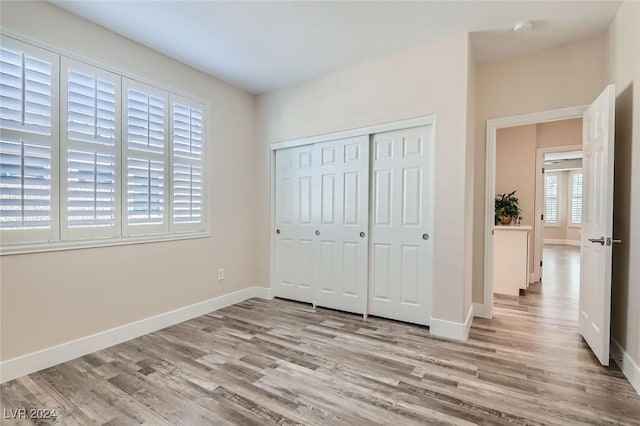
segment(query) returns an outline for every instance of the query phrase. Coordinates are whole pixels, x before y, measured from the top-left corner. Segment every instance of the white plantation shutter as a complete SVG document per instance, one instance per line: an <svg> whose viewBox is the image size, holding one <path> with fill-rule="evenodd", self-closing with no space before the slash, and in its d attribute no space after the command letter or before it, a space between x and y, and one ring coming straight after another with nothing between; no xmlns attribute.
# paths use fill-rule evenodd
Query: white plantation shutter
<svg viewBox="0 0 640 426"><path fill-rule="evenodd" d="M559 179L557 174L547 173L545 175L545 223L548 225L555 225L559 224L558 198L559 192Z"/></svg>
<svg viewBox="0 0 640 426"><path fill-rule="evenodd" d="M205 105L158 87L140 82L4 35L0 35L0 254L48 250L70 247L101 246L131 242L163 240L176 233L200 236L207 230L206 165L205 157L206 117Z"/></svg>
<svg viewBox="0 0 640 426"><path fill-rule="evenodd" d="M129 235L137 235L168 232L168 190L167 186L168 176L168 93L158 89L124 78L123 89L126 105L123 112L123 123L125 123L126 136L123 142L127 168L125 176L126 200L125 232Z"/></svg>
<svg viewBox="0 0 640 426"><path fill-rule="evenodd" d="M172 228L176 231L191 231L204 229L204 155L203 151L204 131L204 106L200 104L181 98L172 96L172 119L171 123L172 147Z"/></svg>
<svg viewBox="0 0 640 426"><path fill-rule="evenodd" d="M58 56L50 52L2 35L0 46L0 231L3 244L55 240L59 237L55 212L58 200L52 185L57 182L58 170L54 161L58 152L58 109L57 104Z"/></svg>
<svg viewBox="0 0 640 426"><path fill-rule="evenodd" d="M113 237L119 235L120 183L119 157L120 131L120 76L64 57L62 63L62 189L62 236L66 239L74 239L98 237Z"/></svg>
<svg viewBox="0 0 640 426"><path fill-rule="evenodd" d="M571 211L570 222L574 225L580 225L582 222L582 192L583 188L582 184L583 178L582 172L571 172L571 197L570 201L571 203L570 207Z"/></svg>

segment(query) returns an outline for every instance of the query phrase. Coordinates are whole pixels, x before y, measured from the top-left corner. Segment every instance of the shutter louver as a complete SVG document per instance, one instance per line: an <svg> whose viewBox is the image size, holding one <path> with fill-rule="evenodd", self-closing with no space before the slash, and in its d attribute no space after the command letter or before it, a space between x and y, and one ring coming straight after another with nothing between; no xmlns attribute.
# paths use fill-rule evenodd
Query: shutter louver
<svg viewBox="0 0 640 426"><path fill-rule="evenodd" d="M163 162L158 162L145 159L128 158L128 165L127 175L128 183L128 198L127 203L129 224L161 224L164 220L164 176L165 170Z"/></svg>
<svg viewBox="0 0 640 426"><path fill-rule="evenodd" d="M572 190L571 199L571 224L582 224L582 186L583 178L582 173L573 173L571 176L571 186Z"/></svg>
<svg viewBox="0 0 640 426"><path fill-rule="evenodd" d="M156 96L152 96L137 90L129 89L127 93L127 131L129 148L134 149L162 154L165 148L165 100Z"/></svg>
<svg viewBox="0 0 640 426"><path fill-rule="evenodd" d="M34 57L26 53L0 47L0 120L2 128L44 135L51 135L52 121L52 63Z"/></svg>
<svg viewBox="0 0 640 426"><path fill-rule="evenodd" d="M173 127L174 131L173 140L174 156L199 160L202 158L202 110L183 105L179 103L174 103Z"/></svg>
<svg viewBox="0 0 640 426"><path fill-rule="evenodd" d="M116 94L116 88L114 83L83 73L70 69L68 73L68 99L67 103L68 133L68 139L96 143L115 146L116 130L115 122L116 110L115 100Z"/></svg>
<svg viewBox="0 0 640 426"><path fill-rule="evenodd" d="M202 219L202 168L195 166L175 163L173 173L173 186L174 190L173 197L174 223L199 223Z"/></svg>
<svg viewBox="0 0 640 426"><path fill-rule="evenodd" d="M545 220L547 224L557 224L559 219L558 216L558 176L554 174L546 174L545 179L545 198L546 196L545 205Z"/></svg>
<svg viewBox="0 0 640 426"><path fill-rule="evenodd" d="M86 152L70 150L68 154L68 182L67 186L68 206L67 217L69 227L95 227L114 226L116 217L116 160L114 155L107 155L94 152Z"/></svg>
<svg viewBox="0 0 640 426"><path fill-rule="evenodd" d="M47 228L51 227L51 148L22 142L0 141L0 166L2 170L0 177L0 229L26 229Z"/></svg>

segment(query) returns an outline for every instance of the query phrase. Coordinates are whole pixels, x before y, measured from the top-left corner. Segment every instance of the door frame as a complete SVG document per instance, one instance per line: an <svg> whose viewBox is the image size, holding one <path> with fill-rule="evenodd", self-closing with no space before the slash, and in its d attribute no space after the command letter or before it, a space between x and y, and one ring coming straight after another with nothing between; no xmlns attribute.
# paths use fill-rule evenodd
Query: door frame
<svg viewBox="0 0 640 426"><path fill-rule="evenodd" d="M276 243L275 234L276 225L275 220L276 203L275 196L276 171L275 162L276 151L281 149L300 146L346 138L369 135L389 131L400 130L408 128L432 125L434 134L434 142L436 139L436 114L432 114L404 120L384 123L351 129L328 133L293 139L270 144L270 187L269 191L270 205L270 249L269 290L270 295L273 296L274 283L275 273L275 247ZM365 312L365 317L368 312L368 297ZM371 213L371 207L369 204L369 216ZM369 144L371 144L371 139L369 136ZM370 228L366 231L370 234ZM371 167L369 167L369 174L371 171Z"/></svg>
<svg viewBox="0 0 640 426"><path fill-rule="evenodd" d="M589 105L579 106L518 115L495 119L487 120L486 129L485 174L485 215L484 238L484 318L493 319L494 307L493 283L494 275L493 267L494 257L494 242L493 238L494 220L495 181L496 175L496 153L497 129L577 118L581 118ZM539 259L534 258L534 277L539 271ZM534 255L540 254L534 246Z"/></svg>

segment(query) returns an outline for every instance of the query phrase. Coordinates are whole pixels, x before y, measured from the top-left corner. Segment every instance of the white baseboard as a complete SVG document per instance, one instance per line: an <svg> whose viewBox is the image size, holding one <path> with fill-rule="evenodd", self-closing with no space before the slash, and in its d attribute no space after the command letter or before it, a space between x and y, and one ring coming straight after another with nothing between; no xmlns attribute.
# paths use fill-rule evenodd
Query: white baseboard
<svg viewBox="0 0 640 426"><path fill-rule="evenodd" d="M267 299L272 298L270 288L254 286L164 313L111 329L18 357L0 362L0 384L55 365L77 358L158 330L255 297Z"/></svg>
<svg viewBox="0 0 640 426"><path fill-rule="evenodd" d="M440 319L432 317L430 324L430 333L437 336L444 337L455 340L463 341L467 340L474 315L474 306L473 303L470 307L465 323L459 323Z"/></svg>
<svg viewBox="0 0 640 426"><path fill-rule="evenodd" d="M255 286L253 287L252 288L253 292L253 296L251 297L255 297L263 299L273 299L272 290L270 287L263 287Z"/></svg>
<svg viewBox="0 0 640 426"><path fill-rule="evenodd" d="M543 244L560 245L578 246L578 248L581 244L581 241L579 240L556 239L555 239L544 239Z"/></svg>
<svg viewBox="0 0 640 426"><path fill-rule="evenodd" d="M611 356L637 393L640 395L640 367L622 347L615 339L611 338Z"/></svg>

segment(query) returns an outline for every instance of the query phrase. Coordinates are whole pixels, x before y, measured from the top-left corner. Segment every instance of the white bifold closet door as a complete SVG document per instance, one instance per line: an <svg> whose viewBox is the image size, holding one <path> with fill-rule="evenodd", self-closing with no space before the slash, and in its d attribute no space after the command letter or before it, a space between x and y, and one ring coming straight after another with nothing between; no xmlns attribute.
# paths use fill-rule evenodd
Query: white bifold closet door
<svg viewBox="0 0 640 426"><path fill-rule="evenodd" d="M312 303L317 305L357 313L365 313L367 303L367 276L369 141L368 135L276 151L275 242L274 296Z"/></svg>
<svg viewBox="0 0 640 426"><path fill-rule="evenodd" d="M434 174L434 150L433 125L382 133L373 136L373 152L371 193L372 197L372 209L370 242L369 313L373 315L420 324L429 325L431 313L433 224Z"/></svg>

